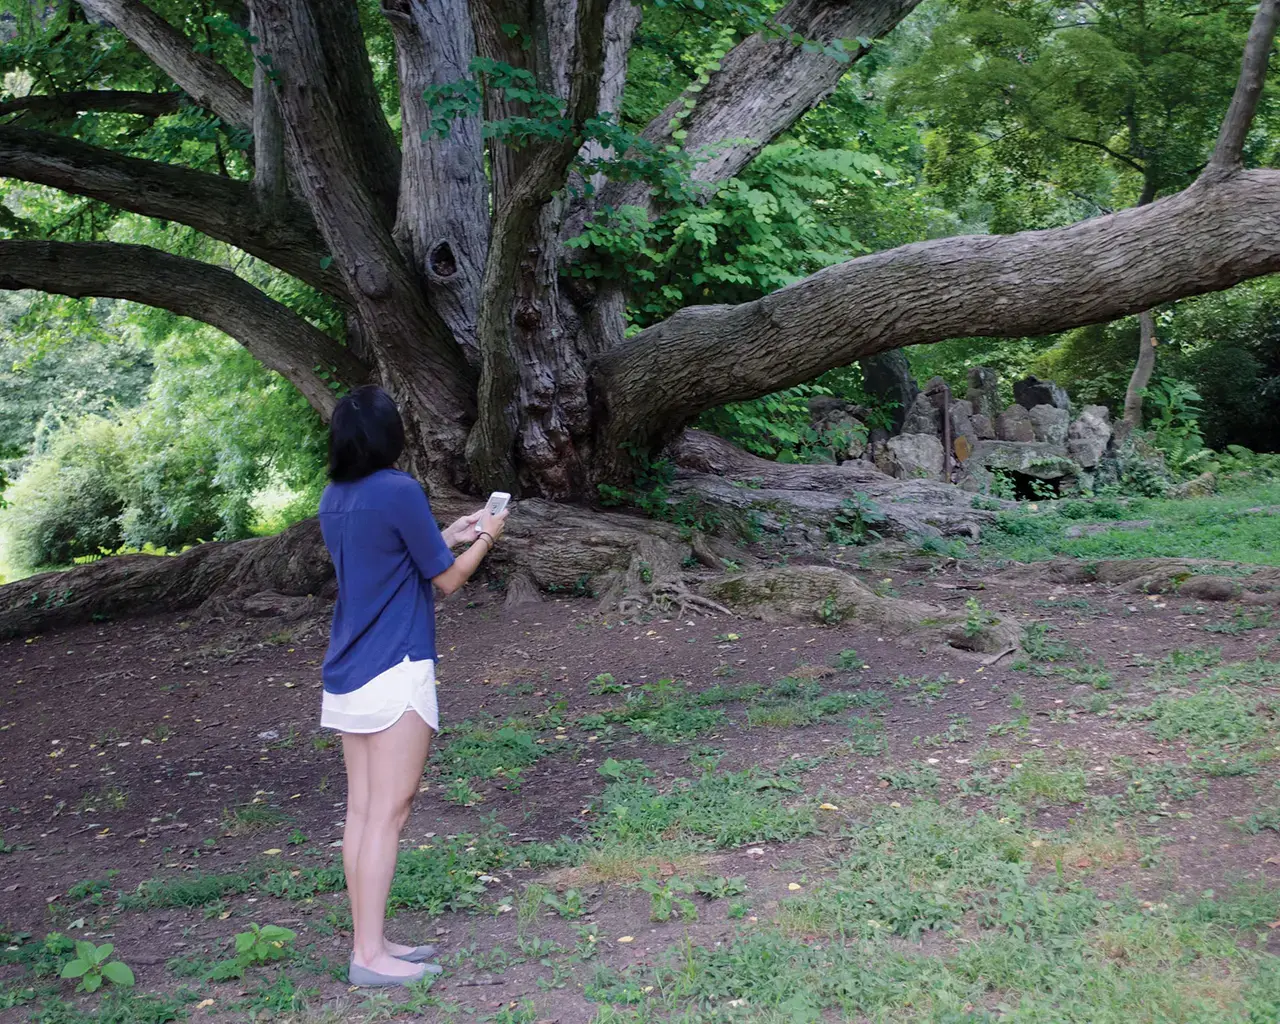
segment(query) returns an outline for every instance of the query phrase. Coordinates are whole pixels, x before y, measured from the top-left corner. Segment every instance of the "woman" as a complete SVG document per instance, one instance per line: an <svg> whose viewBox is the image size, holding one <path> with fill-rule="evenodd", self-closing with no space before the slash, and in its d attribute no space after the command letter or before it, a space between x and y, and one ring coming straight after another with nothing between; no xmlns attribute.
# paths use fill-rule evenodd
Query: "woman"
<svg viewBox="0 0 1280 1024"><path fill-rule="evenodd" d="M380 388L364 387L341 399L330 422L330 479L320 504L320 527L337 573L338 595L323 673L322 726L341 732L348 780L348 800L343 842L343 861L354 926L354 950L349 969L350 983L363 986L405 985L442 969L428 962L434 947L413 947L387 942L384 933L385 910L403 828L420 781L437 723L433 586L448 595L464 585L502 533L507 512L492 517L481 511L458 520L441 533L421 487L413 478L392 468L404 449L404 427L394 402ZM455 560L450 548L469 545Z"/></svg>

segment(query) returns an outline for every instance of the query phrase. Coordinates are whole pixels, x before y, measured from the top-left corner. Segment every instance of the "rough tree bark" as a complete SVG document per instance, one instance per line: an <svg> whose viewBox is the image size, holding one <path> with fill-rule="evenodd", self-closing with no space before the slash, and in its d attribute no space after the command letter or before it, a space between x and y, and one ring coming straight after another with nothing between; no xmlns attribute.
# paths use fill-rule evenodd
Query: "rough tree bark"
<svg viewBox="0 0 1280 1024"><path fill-rule="evenodd" d="M344 347L232 273L155 251L104 243L0 242L0 286L127 298L212 322L292 379L322 412L334 399L316 368L337 367L340 381L378 380L399 399L408 421L413 469L442 497L502 482L525 498L504 550L512 575L530 584L567 586L573 573L629 608L640 602L698 603L680 577L684 556L715 566L727 556L716 540L687 541L669 524L585 511L601 483L630 484L637 464L655 457L702 410L772 392L866 356L955 336L1037 334L1110 319L1280 269L1280 172L1242 169L1241 148L1260 95L1280 0L1262 0L1216 152L1199 182L1160 202L1063 229L1011 236L940 239L853 260L751 303L691 308L624 340L625 292L561 277L568 239L609 203L651 203L647 189L623 184L575 192L574 158L590 115L615 108L625 79L626 49L640 14L627 0L474 0L469 21L416 0L384 0L396 42L402 148L384 113L355 0L255 0L250 4L257 69L251 89L140 0L80 0L162 68L187 97L254 141L257 172L252 184L108 153L71 138L0 127L0 173L186 224L244 250L319 289L346 313L351 347ZM836 40L883 35L917 0L793 0L775 19L779 26L738 41L704 83L650 123L645 136L709 155L693 173L710 187L730 176L830 90L850 63L830 55ZM855 489L883 497L897 531L972 533L982 516L927 486L893 484L867 469L770 466L693 435L672 448L681 469L673 491L761 523L732 480L749 478L814 527ZM509 63L565 105L560 134L517 147L492 137L482 160L479 118L467 111L442 135L422 91L466 74L473 53ZM482 95L489 118L528 114L523 102L489 86ZM234 594L269 583L270 559L238 567ZM313 552L315 539L277 544Z"/></svg>

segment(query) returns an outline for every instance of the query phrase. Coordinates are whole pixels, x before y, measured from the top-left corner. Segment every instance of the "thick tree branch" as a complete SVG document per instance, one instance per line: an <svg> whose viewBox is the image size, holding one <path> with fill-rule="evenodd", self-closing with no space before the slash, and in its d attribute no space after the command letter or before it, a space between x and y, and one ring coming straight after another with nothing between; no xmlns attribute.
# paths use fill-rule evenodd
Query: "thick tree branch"
<svg viewBox="0 0 1280 1024"><path fill-rule="evenodd" d="M399 187L401 155L380 103L355 0L256 0L254 12L260 49L271 54L276 78L276 92L296 154L307 166L298 168L304 189L366 193L378 222L389 229L393 225Z"/></svg>
<svg viewBox="0 0 1280 1024"><path fill-rule="evenodd" d="M466 0L384 0L383 11L393 28L396 45L402 116L403 160L395 234L402 249L428 285L432 304L474 364L480 362L475 334L480 292L489 239L489 191L484 164L483 118L478 114L451 119L445 136L432 129L432 116L423 94L428 87L455 83L471 77L470 62L477 50Z"/></svg>
<svg viewBox="0 0 1280 1024"><path fill-rule="evenodd" d="M213 112L228 124L247 131L253 131L253 103L251 91L233 75L209 56L195 51L185 36L140 0L80 0L81 6L91 13L105 20L121 32L185 91L196 104Z"/></svg>
<svg viewBox="0 0 1280 1024"><path fill-rule="evenodd" d="M31 119L69 119L87 111L132 114L153 118L175 113L180 109L184 96L177 92L150 92L119 90L85 90L55 94L32 94L0 103L0 117L16 114L23 115L8 123Z"/></svg>
<svg viewBox="0 0 1280 1024"><path fill-rule="evenodd" d="M1280 0L1262 0L1252 23L1246 46L1241 72L1233 97L1223 122L1213 155L1204 174L1206 178L1219 178L1242 169L1244 145L1264 86L1280 10Z"/></svg>
<svg viewBox="0 0 1280 1024"><path fill-rule="evenodd" d="M1171 198L1062 229L1003 236L959 237L913 244L834 266L766 297L740 306L690 306L601 357L596 368L596 389L608 406L610 447L629 441L649 445L674 431L703 410L728 402L745 400L812 379L827 370L888 349L964 336L1032 336L1114 319L1178 298L1224 289L1249 278L1280 271L1280 171L1248 171L1214 182L1201 181Z"/></svg>
<svg viewBox="0 0 1280 1024"><path fill-rule="evenodd" d="M679 144L687 151L707 157L692 171L696 181L717 182L731 178L761 150L831 92L865 50L851 46L847 60L809 51L789 38L756 33L729 51L703 88L682 95L650 123L643 135L652 142L666 145L675 139L674 131L684 132ZM886 34L917 6L920 0L792 0L774 19L775 25L786 26L803 38L828 44L837 40L874 39ZM601 206L643 205L646 201L647 185L635 182L612 185L600 195ZM685 111L685 99L695 100L694 109Z"/></svg>
<svg viewBox="0 0 1280 1024"><path fill-rule="evenodd" d="M29 181L98 200L140 215L178 222L241 249L341 300L347 292L337 270L321 268L327 250L306 208L296 202L289 205L283 215L270 223L256 214L252 190L243 182L174 165L133 158L68 138L18 128L0 127L0 176Z"/></svg>
<svg viewBox="0 0 1280 1024"><path fill-rule="evenodd" d="M278 79L276 90L296 177L345 283L359 322L359 333L375 361L383 383L419 416L411 421L412 448L432 462L415 468L433 480L461 479L460 457L465 437L474 417L473 371L446 324L428 302L421 278L400 252L393 235L400 171L400 154L380 106L354 0L257 0L254 7L263 48L271 54Z"/></svg>
<svg viewBox="0 0 1280 1024"><path fill-rule="evenodd" d="M272 222L285 213L288 183L284 141L284 128L280 113L271 69L272 57L262 46L257 36L256 16L251 10L249 27L250 37L250 50L254 59L253 98L254 175L253 189L260 209Z"/></svg>
<svg viewBox="0 0 1280 1024"><path fill-rule="evenodd" d="M228 270L142 246L113 243L71 243L40 241L0 241L0 288L37 290L76 297L108 297L151 305L210 324L239 341L254 357L292 382L326 419L336 402L336 394L322 374L350 387L364 382L368 371L344 348L327 335Z"/></svg>

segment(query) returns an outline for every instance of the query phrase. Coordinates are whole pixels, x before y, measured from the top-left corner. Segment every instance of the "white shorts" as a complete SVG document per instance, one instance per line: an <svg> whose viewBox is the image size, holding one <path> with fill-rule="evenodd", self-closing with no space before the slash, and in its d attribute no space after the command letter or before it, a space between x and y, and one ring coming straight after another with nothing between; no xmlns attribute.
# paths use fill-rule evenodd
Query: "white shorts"
<svg viewBox="0 0 1280 1024"><path fill-rule="evenodd" d="M383 672L352 692L343 694L324 692L321 713L321 727L347 733L364 734L380 732L395 724L411 708L434 730L438 731L438 716L434 660L411 661L407 656L404 661Z"/></svg>

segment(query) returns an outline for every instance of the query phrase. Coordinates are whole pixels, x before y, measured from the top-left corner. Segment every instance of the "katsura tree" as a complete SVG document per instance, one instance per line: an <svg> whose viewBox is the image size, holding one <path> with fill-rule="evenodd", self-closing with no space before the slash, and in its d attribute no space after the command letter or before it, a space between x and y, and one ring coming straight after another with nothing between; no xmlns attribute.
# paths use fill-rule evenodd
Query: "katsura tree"
<svg viewBox="0 0 1280 1024"><path fill-rule="evenodd" d="M953 16L934 30L928 45L896 83L897 99L923 113L932 127L929 174L949 191L986 204L994 231L1014 231L1150 203L1189 187L1209 164L1254 8L1238 2L1188 6L1178 0L1109 0L1067 5L1039 0L962 0ZM1124 420L1136 428L1142 426L1142 397L1156 365L1156 339L1152 312L1139 311L1139 352L1125 398ZM1244 143L1245 164L1258 164L1274 151L1264 126L1266 94Z"/></svg>
<svg viewBox="0 0 1280 1024"><path fill-rule="evenodd" d="M593 233L624 233L673 204L697 206L828 94L865 50L909 13L918 0L795 0L778 10L739 0L667 0L644 8L622 0L385 0L380 8L348 0L208 0L87 0L51 11L24 3L17 10L24 31L2 53L25 87L0 107L14 122L0 127L0 175L92 200L89 210L125 210L156 225L153 244L25 236L20 202L0 248L0 287L132 300L213 324L289 380L323 413L342 389L373 379L390 390L407 414L411 467L444 510L455 495L507 489L523 500L505 545L515 595L542 586L595 588L629 607L647 595L691 602L680 581L682 562L739 560L720 535L729 525L748 535L766 511L784 520L814 510L858 520L850 492L910 497L884 507L898 529L970 531L982 514L948 486L892 482L860 464L826 468L769 464L683 431L704 410L778 391L879 352L959 336L1020 336L1098 322L1280 269L1280 173L1244 168L1245 145L1266 74L1279 0L1262 0L1213 158L1187 189L1149 205L1048 232L933 240L851 259L760 298L735 304L690 305L637 331L627 329L630 266L581 241ZM179 559L76 570L82 575L8 587L5 628L26 628L17 608L45 608L53 618L204 601L213 591L311 593L324 578L315 527L302 526L269 543L200 548ZM682 18L716 25L699 55L666 76L671 101L643 126L626 121L628 71L656 66L634 43L673 3ZM627 492L641 480L667 522L593 511L602 487ZM239 256L203 262L193 232ZM727 480L751 476L769 500L754 503ZM659 458L667 450L681 470L676 480Z"/></svg>

